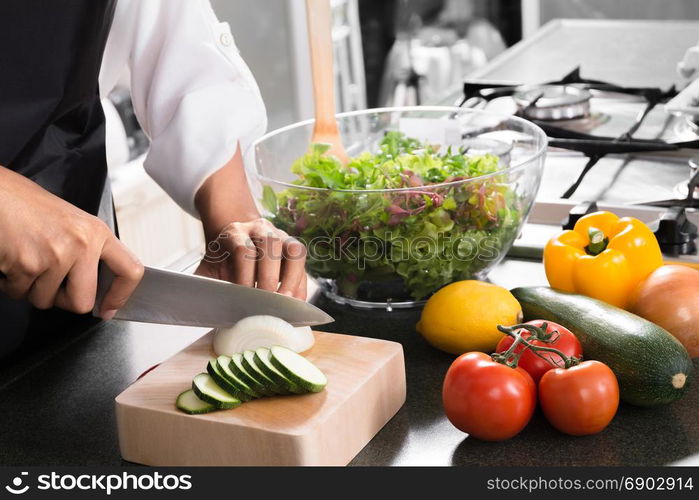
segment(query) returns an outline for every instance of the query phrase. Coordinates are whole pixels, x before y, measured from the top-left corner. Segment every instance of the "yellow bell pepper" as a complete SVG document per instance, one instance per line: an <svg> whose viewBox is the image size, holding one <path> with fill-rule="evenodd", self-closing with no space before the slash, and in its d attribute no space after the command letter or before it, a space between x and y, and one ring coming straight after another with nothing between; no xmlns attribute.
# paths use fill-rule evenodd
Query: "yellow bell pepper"
<svg viewBox="0 0 699 500"><path fill-rule="evenodd" d="M564 231L550 240L544 250L544 265L549 284L557 289L589 296L626 309L631 291L653 271L663 264L662 254L654 234L645 224L637 219L629 217L620 218L613 213L600 211L585 216L579 219L573 230Z"/></svg>

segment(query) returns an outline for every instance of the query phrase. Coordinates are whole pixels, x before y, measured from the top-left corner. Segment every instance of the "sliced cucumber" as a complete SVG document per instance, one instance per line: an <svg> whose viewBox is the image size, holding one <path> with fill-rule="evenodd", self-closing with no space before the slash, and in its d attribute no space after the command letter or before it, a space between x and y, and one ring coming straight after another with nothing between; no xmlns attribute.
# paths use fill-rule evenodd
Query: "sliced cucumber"
<svg viewBox="0 0 699 500"><path fill-rule="evenodd" d="M248 396L248 399L262 397L262 395L256 391L231 371L230 367L231 359L227 356L219 356L216 361L217 367L219 371L230 383L238 388Z"/></svg>
<svg viewBox="0 0 699 500"><path fill-rule="evenodd" d="M209 359L207 366L207 371L217 384L227 392L243 402L250 400L252 396L244 392L240 387L224 376L219 367L216 358Z"/></svg>
<svg viewBox="0 0 699 500"><path fill-rule="evenodd" d="M192 384L192 389L198 398L215 406L220 409L228 409L236 407L240 405L241 401L228 393L218 385L208 373L200 373L194 377Z"/></svg>
<svg viewBox="0 0 699 500"><path fill-rule="evenodd" d="M327 377L312 363L302 356L287 348L280 346L273 346L270 350L271 357L270 360L272 365L279 370L280 373L297 385L311 392L320 392L327 384Z"/></svg>
<svg viewBox="0 0 699 500"><path fill-rule="evenodd" d="M266 387L251 374L246 370L242 363L242 354L238 353L231 356L231 362L229 366L232 372L251 387L257 392L263 395L269 396L274 395L274 392L270 389Z"/></svg>
<svg viewBox="0 0 699 500"><path fill-rule="evenodd" d="M197 396L192 389L183 392L177 397L176 404L177 408L185 413L192 415L203 414L218 410L218 407L200 399Z"/></svg>
<svg viewBox="0 0 699 500"><path fill-rule="evenodd" d="M308 392L294 383L280 372L271 362L271 354L269 349L265 348L258 348L255 352L254 361L255 359L256 364L264 373L278 385L286 389L290 392L296 394L303 394Z"/></svg>
<svg viewBox="0 0 699 500"><path fill-rule="evenodd" d="M276 394L290 394L290 391L282 386L277 384L270 378L258 367L254 358L255 356L255 351L247 350L243 353L242 360L242 364L246 371L252 376L266 387Z"/></svg>

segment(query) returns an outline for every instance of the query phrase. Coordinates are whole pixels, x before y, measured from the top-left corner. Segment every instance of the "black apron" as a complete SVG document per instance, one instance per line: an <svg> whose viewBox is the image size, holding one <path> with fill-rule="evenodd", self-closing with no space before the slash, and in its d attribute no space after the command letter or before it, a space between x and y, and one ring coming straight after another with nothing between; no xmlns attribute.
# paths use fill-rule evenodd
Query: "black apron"
<svg viewBox="0 0 699 500"><path fill-rule="evenodd" d="M49 191L93 215L97 215L107 175L104 116L99 97L98 78L101 62L115 7L115 0L0 0L0 164L25 176ZM0 358L13 351L23 342L45 334L58 335L80 317L57 311L37 311L24 301L11 300L0 294Z"/></svg>

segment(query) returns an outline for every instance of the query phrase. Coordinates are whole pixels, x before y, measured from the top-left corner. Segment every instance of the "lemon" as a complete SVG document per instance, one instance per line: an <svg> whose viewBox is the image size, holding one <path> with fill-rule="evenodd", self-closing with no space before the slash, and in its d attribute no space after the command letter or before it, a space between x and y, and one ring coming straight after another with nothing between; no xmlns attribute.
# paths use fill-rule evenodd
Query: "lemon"
<svg viewBox="0 0 699 500"><path fill-rule="evenodd" d="M508 290L496 285L480 281L468 280L453 283L444 287L434 294L426 303L416 328L431 345L446 352L457 354L472 351L493 352L503 334L497 330L497 325L511 326L522 320L521 306Z"/></svg>

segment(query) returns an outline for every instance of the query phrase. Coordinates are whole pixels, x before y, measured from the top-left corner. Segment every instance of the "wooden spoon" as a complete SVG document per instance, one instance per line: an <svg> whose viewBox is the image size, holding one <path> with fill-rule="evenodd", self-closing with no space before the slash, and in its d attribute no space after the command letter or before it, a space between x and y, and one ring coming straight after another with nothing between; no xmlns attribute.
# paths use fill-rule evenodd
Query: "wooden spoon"
<svg viewBox="0 0 699 500"><path fill-rule="evenodd" d="M332 17L330 0L306 0L307 26L308 30L315 106L315 122L311 142L328 144L331 146L328 153L334 155L342 164L347 164L349 160L341 139L335 115L332 27Z"/></svg>

